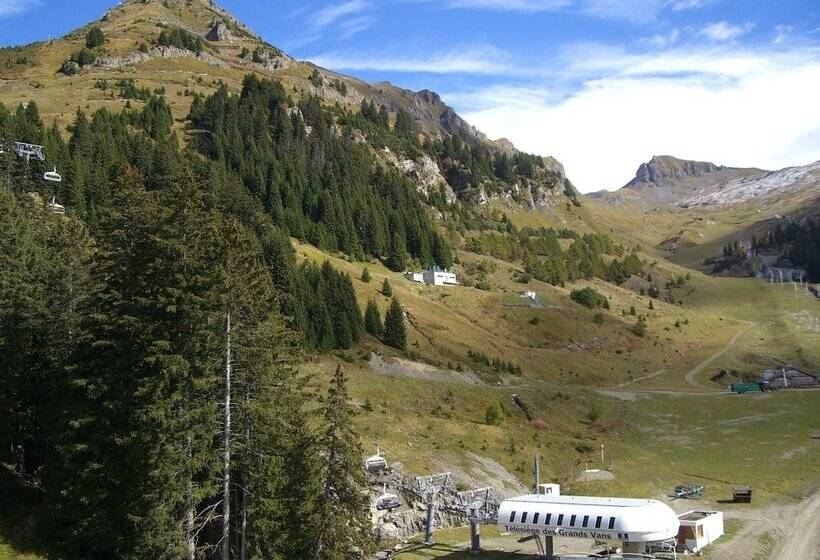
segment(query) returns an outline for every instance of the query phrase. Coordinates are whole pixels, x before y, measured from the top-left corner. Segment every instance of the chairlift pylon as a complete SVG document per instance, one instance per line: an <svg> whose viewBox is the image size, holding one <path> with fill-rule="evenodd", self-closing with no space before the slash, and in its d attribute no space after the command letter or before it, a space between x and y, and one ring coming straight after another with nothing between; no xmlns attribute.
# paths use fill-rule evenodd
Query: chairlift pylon
<svg viewBox="0 0 820 560"><path fill-rule="evenodd" d="M43 176L44 180L54 182L61 182L63 177L59 174L54 166L53 171L46 171Z"/></svg>
<svg viewBox="0 0 820 560"><path fill-rule="evenodd" d="M364 464L365 469L369 472L378 472L387 469L387 462L381 454L379 449L377 446L376 450L376 454L367 458Z"/></svg>
<svg viewBox="0 0 820 560"><path fill-rule="evenodd" d="M23 142L14 142L14 150L18 157L25 158L27 162L31 157L35 157L41 161L45 161L44 147L40 145L31 144Z"/></svg>

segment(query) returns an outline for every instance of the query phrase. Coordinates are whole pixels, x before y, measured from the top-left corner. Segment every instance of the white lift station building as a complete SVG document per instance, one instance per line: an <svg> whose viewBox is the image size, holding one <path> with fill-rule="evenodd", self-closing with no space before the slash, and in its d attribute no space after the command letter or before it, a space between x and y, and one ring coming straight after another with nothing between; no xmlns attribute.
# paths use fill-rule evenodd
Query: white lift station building
<svg viewBox="0 0 820 560"><path fill-rule="evenodd" d="M558 484L543 484L538 487L540 493L521 496L502 501L499 508L497 522L502 531L527 534L543 538L544 553L549 558L552 554L552 538L557 536L623 543L623 552L644 554L652 544L670 542L678 535L680 522L674 511L664 503L649 499L634 499L607 497L561 496Z"/></svg>

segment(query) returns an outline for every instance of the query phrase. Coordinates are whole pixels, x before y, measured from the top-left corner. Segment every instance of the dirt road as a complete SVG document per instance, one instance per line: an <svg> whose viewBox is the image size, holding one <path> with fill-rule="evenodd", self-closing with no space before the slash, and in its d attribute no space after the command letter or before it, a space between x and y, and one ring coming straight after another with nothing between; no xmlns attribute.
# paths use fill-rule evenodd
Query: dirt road
<svg viewBox="0 0 820 560"><path fill-rule="evenodd" d="M755 325L755 323L744 321L748 326L737 333L736 333L722 349L705 360L690 370L685 375L685 379L687 383L695 387L705 389L711 388L699 383L696 378L698 374L716 359L724 353L735 344L739 337L747 332Z"/></svg>
<svg viewBox="0 0 820 560"><path fill-rule="evenodd" d="M735 519L741 522L742 526L738 533L727 540L718 540L715 547L711 549L707 557L711 560L746 560L759 557L766 560L813 560L819 557L820 545L820 491L798 502L786 505L774 504L760 508L731 510L725 512L725 519ZM770 556L761 541L767 534L775 543Z"/></svg>

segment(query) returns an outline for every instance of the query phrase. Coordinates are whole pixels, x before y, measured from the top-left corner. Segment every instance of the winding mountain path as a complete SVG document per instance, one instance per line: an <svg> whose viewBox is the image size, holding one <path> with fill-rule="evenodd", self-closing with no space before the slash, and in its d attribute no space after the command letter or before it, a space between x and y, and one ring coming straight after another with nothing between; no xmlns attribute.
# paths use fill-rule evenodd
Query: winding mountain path
<svg viewBox="0 0 820 560"><path fill-rule="evenodd" d="M723 348L690 370L685 375L685 379L688 384L701 389L713 389L698 382L696 377L699 373L720 356L732 347L740 337L757 324L754 322L742 321L747 324L747 327L737 332Z"/></svg>

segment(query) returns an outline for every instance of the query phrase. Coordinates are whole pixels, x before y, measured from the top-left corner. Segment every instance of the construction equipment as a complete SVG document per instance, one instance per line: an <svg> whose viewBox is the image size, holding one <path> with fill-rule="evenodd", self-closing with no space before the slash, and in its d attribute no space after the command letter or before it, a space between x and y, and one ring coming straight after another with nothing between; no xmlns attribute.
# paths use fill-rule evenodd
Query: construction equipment
<svg viewBox="0 0 820 560"><path fill-rule="evenodd" d="M704 486L690 483L682 483L674 488L674 494L676 498L682 498L687 499L701 497L704 491Z"/></svg>

